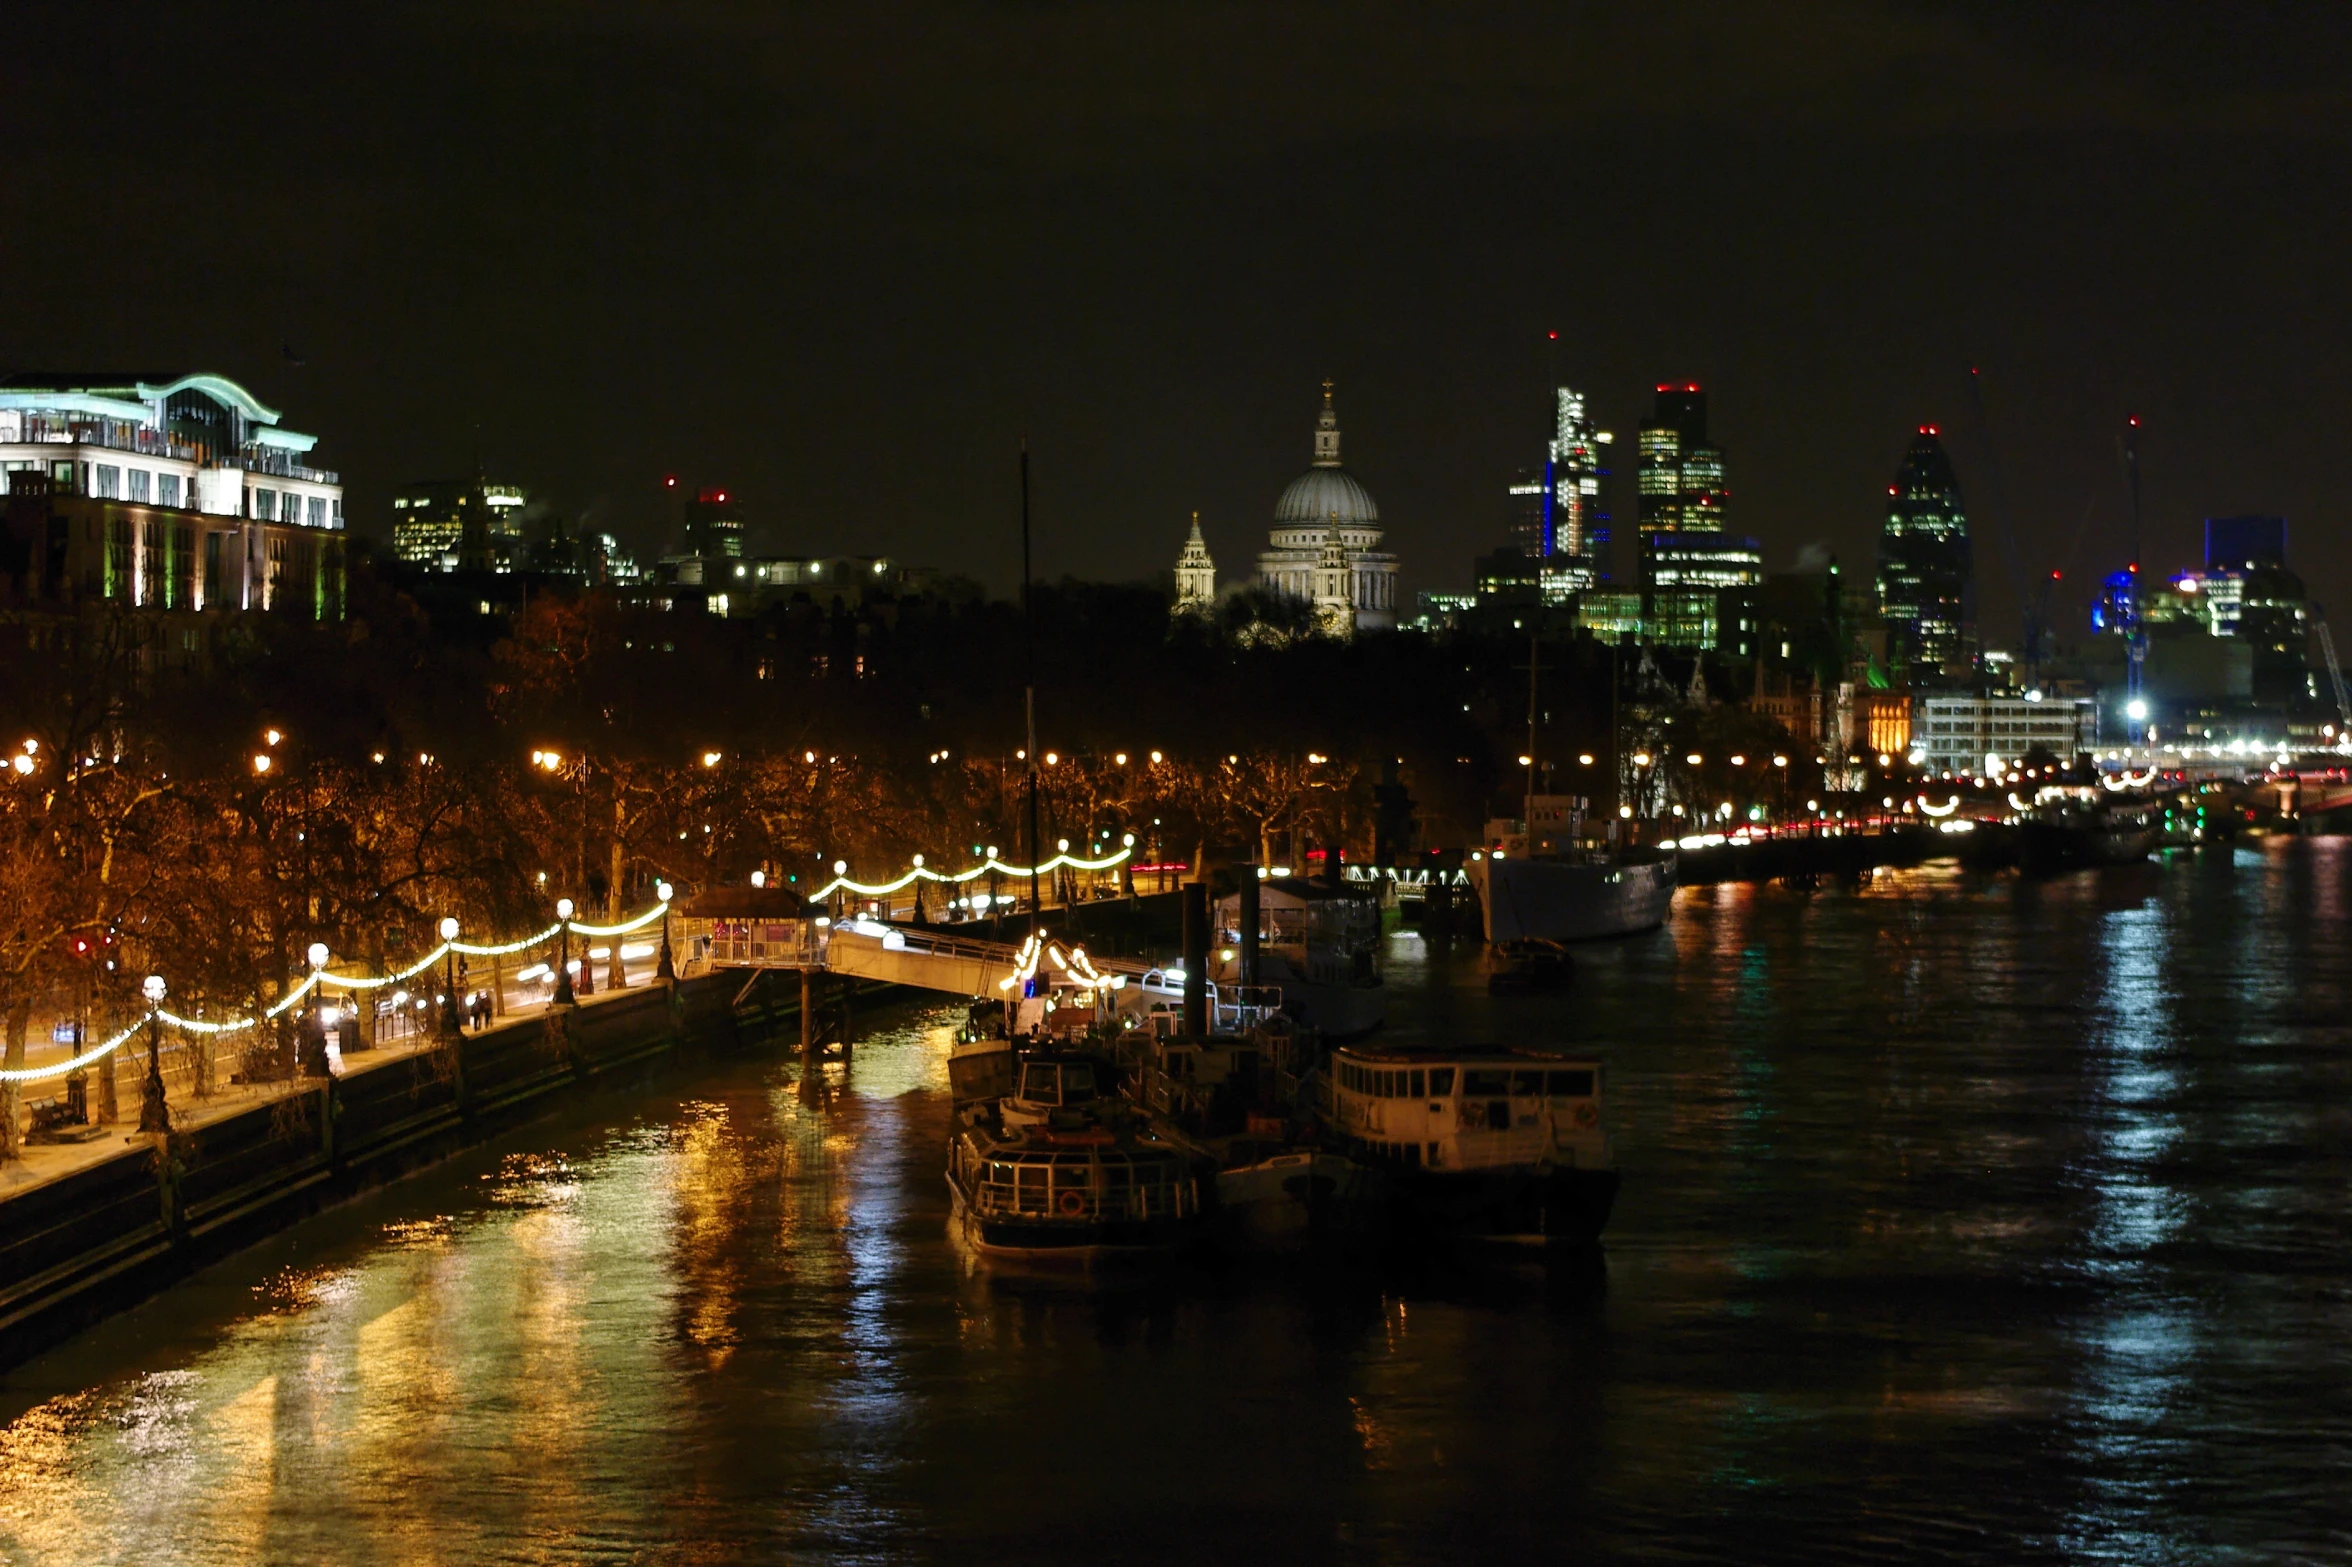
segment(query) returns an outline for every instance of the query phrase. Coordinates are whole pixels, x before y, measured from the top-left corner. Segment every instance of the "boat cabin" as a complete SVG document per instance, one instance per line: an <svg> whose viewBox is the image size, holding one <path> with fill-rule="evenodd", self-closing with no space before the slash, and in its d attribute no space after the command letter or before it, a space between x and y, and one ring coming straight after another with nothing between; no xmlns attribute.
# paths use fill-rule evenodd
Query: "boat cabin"
<svg viewBox="0 0 2352 1567"><path fill-rule="evenodd" d="M991 1219L1015 1216L1079 1226L1125 1221L1174 1220L1198 1215L1201 1198L1197 1182L1186 1162L1168 1149L1123 1146L1104 1135L1095 1143L1051 1136L983 1146L960 1138L953 1148L951 1175L979 1218Z"/></svg>
<svg viewBox="0 0 2352 1567"><path fill-rule="evenodd" d="M1595 1168L1608 1164L1607 1136L1601 1127L1602 1069L1598 1063L1563 1059L1520 1050L1385 1049L1343 1047L1333 1050L1325 1069L1324 1098L1330 1122L1357 1155L1407 1167L1465 1173L1519 1167L1565 1166Z"/></svg>

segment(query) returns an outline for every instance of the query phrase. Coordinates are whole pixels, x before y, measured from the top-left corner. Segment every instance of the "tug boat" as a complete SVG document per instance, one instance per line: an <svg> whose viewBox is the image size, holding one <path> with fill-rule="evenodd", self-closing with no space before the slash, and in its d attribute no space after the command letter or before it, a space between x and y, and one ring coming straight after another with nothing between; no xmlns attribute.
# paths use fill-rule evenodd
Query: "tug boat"
<svg viewBox="0 0 2352 1567"><path fill-rule="evenodd" d="M1094 1061L1071 1055L1045 1055L1019 1061L1013 1089L999 1099L960 1101L946 1172L959 1232L983 1261L1012 1270L1090 1275L1143 1266L1172 1257L1199 1231L1203 1215L1203 1194L1193 1152L1157 1135L1147 1116L1098 1092ZM978 1085L1002 1081L1008 1049L965 1052L951 1060L951 1082Z"/></svg>
<svg viewBox="0 0 2352 1567"><path fill-rule="evenodd" d="M1518 1049L1373 1048L1335 1047L1324 1073L1325 1110L1338 1150L1391 1176L1399 1229L1508 1245L1578 1247L1594 1244L1607 1224L1619 1184L1602 1118L1602 1066Z"/></svg>

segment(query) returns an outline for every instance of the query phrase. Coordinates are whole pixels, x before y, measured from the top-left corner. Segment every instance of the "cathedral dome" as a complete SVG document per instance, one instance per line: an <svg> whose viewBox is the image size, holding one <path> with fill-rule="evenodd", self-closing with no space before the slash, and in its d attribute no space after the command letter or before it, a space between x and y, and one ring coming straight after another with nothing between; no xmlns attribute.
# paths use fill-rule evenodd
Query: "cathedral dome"
<svg viewBox="0 0 2352 1567"><path fill-rule="evenodd" d="M1288 486L1277 503L1274 520L1276 525L1326 527L1335 516L1341 528L1377 526L1379 510L1366 488L1342 467L1317 465Z"/></svg>

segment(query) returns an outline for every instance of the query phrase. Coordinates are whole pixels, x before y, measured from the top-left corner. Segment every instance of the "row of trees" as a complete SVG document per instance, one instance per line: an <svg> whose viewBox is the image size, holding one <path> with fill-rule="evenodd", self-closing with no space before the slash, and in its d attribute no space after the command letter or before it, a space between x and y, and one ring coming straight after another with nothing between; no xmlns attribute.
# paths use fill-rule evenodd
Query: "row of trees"
<svg viewBox="0 0 2352 1567"><path fill-rule="evenodd" d="M22 1063L30 1030L63 1016L136 1017L138 978L161 972L181 1012L245 1017L279 999L317 941L341 964L385 971L432 947L442 915L485 937L545 927L560 896L608 917L649 903L657 880L688 888L738 883L757 867L805 888L845 861L858 878L895 876L918 851L944 869L985 848L1027 854L1020 695L1035 647L1043 851L1112 847L1130 833L1145 856L1193 861L1206 846L1372 848L1377 797L1387 800L1390 845L1402 792L1439 842L1466 843L1522 783L1528 645L1514 640L1288 637L1168 618L1166 596L1149 588L1069 584L1039 589L1029 621L1012 605L940 600L787 606L752 620L628 609L604 594L539 596L510 618L430 618L364 565L352 575L349 620L325 627L212 617L192 651L185 626L138 613L0 633L0 1020L10 1064ZM1688 669L1637 678L1590 640L1546 646L1538 735L1546 758L1595 757L1549 784L1615 806L1627 695L1654 733L1692 734L1733 720L1670 698ZM0 1119L0 1148L15 1137L14 1103Z"/></svg>

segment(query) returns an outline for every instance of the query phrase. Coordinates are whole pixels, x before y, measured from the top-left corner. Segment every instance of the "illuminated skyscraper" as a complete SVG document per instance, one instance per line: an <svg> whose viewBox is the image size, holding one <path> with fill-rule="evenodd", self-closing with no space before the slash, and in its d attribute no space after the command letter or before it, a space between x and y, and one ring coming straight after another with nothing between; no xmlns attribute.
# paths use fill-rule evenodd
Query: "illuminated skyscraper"
<svg viewBox="0 0 2352 1567"><path fill-rule="evenodd" d="M1639 437L1639 522L1644 535L1685 530L1725 532L1728 491L1723 452L1708 443L1706 393L1695 383L1657 385L1654 415L1641 426Z"/></svg>
<svg viewBox="0 0 2352 1567"><path fill-rule="evenodd" d="M731 492L722 488L704 487L685 506L683 551L687 556L710 560L743 558L744 550L745 518L740 500L731 498Z"/></svg>
<svg viewBox="0 0 2352 1567"><path fill-rule="evenodd" d="M1879 548L1878 584L1889 635L1889 658L1915 667L1929 669L1971 657L1971 552L1963 501L1955 473L1935 426L1920 426L1888 491L1889 509Z"/></svg>
<svg viewBox="0 0 2352 1567"><path fill-rule="evenodd" d="M1583 394L1565 386L1556 389L1555 427L1542 470L1527 474L1509 490L1515 504L1513 540L1523 554L1537 561L1546 597L1558 600L1592 585L1597 576L1592 556L1609 541L1607 514L1600 510L1601 453L1614 437L1593 427Z"/></svg>

